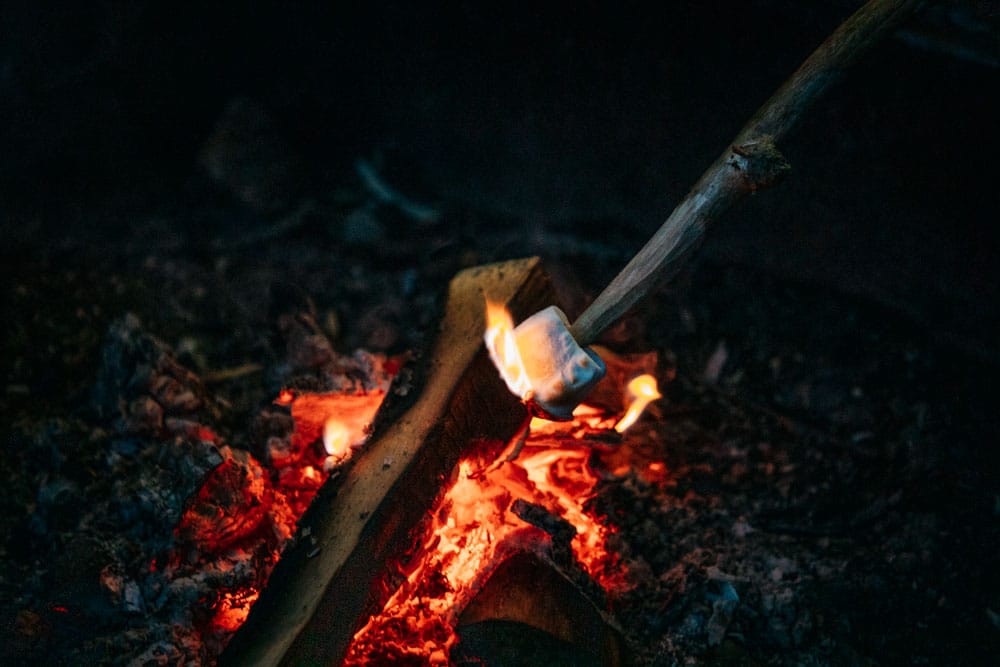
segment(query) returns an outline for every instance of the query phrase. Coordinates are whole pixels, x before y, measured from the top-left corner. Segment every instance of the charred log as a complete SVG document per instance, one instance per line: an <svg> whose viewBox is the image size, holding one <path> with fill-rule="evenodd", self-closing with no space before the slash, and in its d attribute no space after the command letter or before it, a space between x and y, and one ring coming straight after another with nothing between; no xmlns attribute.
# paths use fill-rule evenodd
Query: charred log
<svg viewBox="0 0 1000 667"><path fill-rule="evenodd" d="M397 419L380 421L372 441L340 483L328 482L300 524L297 543L289 549L273 573L269 585L222 659L223 665L333 663L343 657L351 638L366 617L383 602L381 579L409 545L413 529L432 506L463 451L470 442L488 440L503 442L514 434L525 418L525 410L503 385L481 346L485 297L507 304L516 317L522 317L553 301L551 287L536 258L469 269L453 279L438 338L430 355L424 360L413 402Z"/></svg>

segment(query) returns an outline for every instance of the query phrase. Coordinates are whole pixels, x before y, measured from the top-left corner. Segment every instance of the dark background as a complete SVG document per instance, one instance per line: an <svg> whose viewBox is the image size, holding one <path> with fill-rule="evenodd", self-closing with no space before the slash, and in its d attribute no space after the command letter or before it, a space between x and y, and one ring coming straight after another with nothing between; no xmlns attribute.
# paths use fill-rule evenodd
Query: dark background
<svg viewBox="0 0 1000 667"><path fill-rule="evenodd" d="M525 245L511 254L531 253L533 229L560 229L617 240L624 252L635 251L758 105L854 6L851 2L668 3L657 9L588 3L521 10L479 7L472 3L418 7L403 3L347 8L279 3L189 5L146 1L89 3L60 7L15 2L6 13L0 77L3 207L8 252L46 253L57 247L117 242L144 215L173 204L199 175L197 154L229 100L246 96L262 106L297 159L305 161L294 186L316 194L350 178L355 159L388 154L393 183L425 199L506 216L524 227ZM995 179L997 60L996 10L990 3L947 3L935 7L872 53L807 119L783 146L796 171L783 188L741 208L709 235L708 255L875 297L945 335L958 337L965 348L997 361Z"/></svg>

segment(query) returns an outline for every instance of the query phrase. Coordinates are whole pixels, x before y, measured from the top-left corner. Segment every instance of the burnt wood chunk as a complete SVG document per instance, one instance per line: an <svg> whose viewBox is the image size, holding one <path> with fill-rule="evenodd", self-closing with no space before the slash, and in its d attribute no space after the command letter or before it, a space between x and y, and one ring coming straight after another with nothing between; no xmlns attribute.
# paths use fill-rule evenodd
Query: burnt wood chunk
<svg viewBox="0 0 1000 667"><path fill-rule="evenodd" d="M396 419L376 419L376 431L343 479L329 479L298 526L296 543L287 550L245 623L222 656L221 665L266 665L339 664L355 632L387 600L386 581L411 542L414 529L429 511L470 443L489 439L501 444L513 436L526 418L526 409L506 388L489 359L483 345L486 299L506 304L516 321L552 303L554 290L537 257L468 269L457 275L450 285L445 313L433 349L418 369L413 401Z"/></svg>
<svg viewBox="0 0 1000 667"><path fill-rule="evenodd" d="M459 619L458 633L462 641L453 657L466 658L469 663L489 657L505 664L514 656L500 655L506 651L516 651L523 665L525 656L534 656L534 664L567 664L616 666L631 663L622 633L580 588L552 562L535 554L526 552L514 555L500 565L483 588L466 608ZM543 659L530 645L537 642L522 630L514 632L521 635L526 646L519 646L504 636L504 623L516 623L535 628L562 642L561 660ZM478 650L489 650L493 655L474 655Z"/></svg>

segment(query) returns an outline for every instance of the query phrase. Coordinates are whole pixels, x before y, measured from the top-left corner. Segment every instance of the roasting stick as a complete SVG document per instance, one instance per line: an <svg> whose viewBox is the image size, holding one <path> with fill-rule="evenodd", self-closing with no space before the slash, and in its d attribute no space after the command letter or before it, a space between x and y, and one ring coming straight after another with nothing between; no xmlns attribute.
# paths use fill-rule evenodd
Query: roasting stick
<svg viewBox="0 0 1000 667"><path fill-rule="evenodd" d="M746 124L723 154L709 167L656 233L571 326L555 306L536 314L517 327L514 333L533 387L526 400L540 414L564 419L604 373L603 363L590 351L583 349L663 281L675 274L702 236L707 225L748 194L777 183L791 168L776 146L812 104L854 62L923 3L918 0L871 0L851 16L826 39Z"/></svg>

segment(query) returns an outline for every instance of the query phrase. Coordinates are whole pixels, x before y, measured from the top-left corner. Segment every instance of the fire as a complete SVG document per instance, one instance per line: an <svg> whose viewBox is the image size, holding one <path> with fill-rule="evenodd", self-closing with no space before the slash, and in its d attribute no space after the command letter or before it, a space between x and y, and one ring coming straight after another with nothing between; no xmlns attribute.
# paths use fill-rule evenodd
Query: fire
<svg viewBox="0 0 1000 667"><path fill-rule="evenodd" d="M340 457L344 455L350 442L350 433L343 421L336 417L329 417L324 424L323 438L324 448L327 454Z"/></svg>
<svg viewBox="0 0 1000 667"><path fill-rule="evenodd" d="M614 427L617 432L622 433L632 426L643 412L649 403L662 397L658 390L656 379L652 375L645 374L637 377L629 382L627 389L631 402L625 414Z"/></svg>
<svg viewBox="0 0 1000 667"><path fill-rule="evenodd" d="M386 604L356 635L344 665L389 664L409 659L422 664L448 664L448 653L457 640L453 629L461 612L503 560L517 551L546 551L552 539L548 534L520 518L512 509L518 499L540 506L569 522L577 532L570 545L577 561L592 577L607 587L621 586L620 576L614 575L617 558L606 549L607 529L583 510L583 505L599 479L589 467L587 450L535 447L510 464L478 475L471 459L461 461L457 478L436 509L416 562L407 574L406 580Z"/></svg>
<svg viewBox="0 0 1000 667"><path fill-rule="evenodd" d="M244 591L234 591L222 593L214 608L215 612L211 624L218 630L226 632L235 632L246 619L253 604L259 596L259 591L252 587Z"/></svg>
<svg viewBox="0 0 1000 667"><path fill-rule="evenodd" d="M293 392L288 389L282 389L279 393L278 397L273 401L277 405L286 406L291 404L294 400L295 397Z"/></svg>
<svg viewBox="0 0 1000 667"><path fill-rule="evenodd" d="M511 392L522 399L527 397L531 390L531 384L516 343L513 320L504 306L487 300L487 327L484 338L491 358Z"/></svg>
<svg viewBox="0 0 1000 667"><path fill-rule="evenodd" d="M341 463L349 457L353 449L363 444L367 439L371 423L384 398L384 391L374 391L361 394L301 394L292 403L291 410L296 426L293 448L300 448L321 437L325 452L332 459L327 466Z"/></svg>
<svg viewBox="0 0 1000 667"><path fill-rule="evenodd" d="M404 573L406 579L376 615L356 633L344 665L389 664L449 664L449 654L457 639L454 628L460 615L495 570L509 556L519 551L545 552L552 547L554 537L523 519L516 510L526 502L566 522L574 532L569 545L577 564L607 591L620 593L629 588L617 555L608 549L609 530L586 506L601 478L591 466L591 450L577 444L585 433L616 428L615 418L592 406L578 406L572 422L554 422L533 418L525 447L518 458L504 465L478 469L474 453L459 463L458 476L432 512L422 541ZM659 396L654 379L647 377L634 379L630 387L635 399L619 425L627 419L634 421L649 402ZM500 336L507 324L497 327Z"/></svg>
<svg viewBox="0 0 1000 667"><path fill-rule="evenodd" d="M580 404L566 423L533 418L518 459L493 466L478 459L475 445L459 464L456 476L431 513L415 548L402 567L404 580L379 613L356 633L345 664L448 664L459 616L500 564L517 552L554 553L554 545L567 545L578 567L611 594L627 591L626 573L608 544L609 528L586 507L602 476L592 468L592 450L581 444L590 433L625 430L651 401L661 396L651 375L634 379L627 387L633 401L621 419L599 408ZM275 536L257 556L264 559L263 577L256 585L222 592L212 606L211 629L222 637L234 631L243 623L287 537L332 469L342 464L368 438L371 422L386 394L381 388L361 393L299 393L283 389L274 403L288 407L295 424L291 436L270 438L264 467L250 457L229 476L235 481L243 480L235 472L264 484L257 496L236 498L262 515L244 531L229 540L216 557L231 558L234 547L270 530ZM513 334L513 320L503 307L488 303L487 344L510 389L523 398L530 397L529 383Z"/></svg>
<svg viewBox="0 0 1000 667"><path fill-rule="evenodd" d="M245 621L286 541L294 532L296 524L331 471L348 459L354 450L367 440L371 422L385 396L385 390L375 389L360 393L324 393L294 392L284 388L273 403L288 408L294 423L294 430L291 434L269 438L267 455L259 460L248 452L224 446L219 450L224 459L206 478L175 530L178 540L189 550L196 551L209 566L230 574L237 584L221 591L211 604L211 611L201 632L205 642L226 641ZM180 574L191 567L189 557L182 559L179 552L162 569ZM243 572L259 568L253 581L242 580ZM155 560L149 564L150 574L160 570L161 565Z"/></svg>

